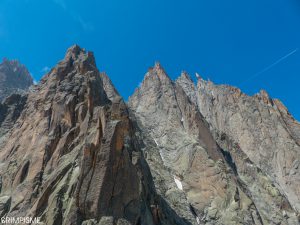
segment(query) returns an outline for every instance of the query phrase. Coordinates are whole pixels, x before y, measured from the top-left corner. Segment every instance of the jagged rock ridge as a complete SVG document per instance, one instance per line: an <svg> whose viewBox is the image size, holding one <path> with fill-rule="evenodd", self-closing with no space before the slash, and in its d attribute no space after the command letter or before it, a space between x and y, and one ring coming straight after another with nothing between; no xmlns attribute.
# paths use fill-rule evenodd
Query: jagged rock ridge
<svg viewBox="0 0 300 225"><path fill-rule="evenodd" d="M265 92L253 97L246 96L237 89L227 86L217 86L200 78L196 86L185 71L176 81L172 81L159 63L149 70L140 86L130 98L127 105L114 87L108 76L98 71L93 54L73 45L67 52L65 58L45 76L40 83L24 94L14 94L5 100L0 106L0 216L39 216L46 225L150 225L245 224L299 224L298 173L300 127L280 101L270 99ZM266 154L271 160L267 163L260 154ZM275 129L272 136L267 129ZM253 126L246 126L249 121Z"/></svg>
<svg viewBox="0 0 300 225"><path fill-rule="evenodd" d="M197 101L195 103L207 122L209 123L211 131L215 139L218 143L232 158L235 163L238 175L249 189L258 208L261 212L265 224L295 224L299 223L299 169L297 165L300 159L299 138L299 123L289 114L287 110L279 100L270 98L268 94L264 91L252 97L244 94L238 89L227 85L215 85L210 81L206 81L198 77L197 84L195 91L188 89L184 90Z"/></svg>
<svg viewBox="0 0 300 225"><path fill-rule="evenodd" d="M165 163L168 171L171 171L171 176L179 176L183 185L184 196L193 209L193 213L200 224L299 224L299 215L294 203L291 204L286 194L274 180L274 176L267 171L262 169L259 164L255 164L241 148L238 142L231 138L229 133L218 132L214 129L208 130L213 127L210 117L221 122L230 123L230 119L218 118L215 111L211 111L203 102L206 95L199 88L194 85L191 79L184 71L176 82L172 82L158 63L154 68L147 73L141 86L129 100L129 104L146 135L150 136L158 147L162 159ZM157 173L159 161L152 159L150 150L146 158L155 177ZM222 108L218 108L219 114L226 113L226 107L231 107L227 101ZM171 188L165 188L163 195L167 199ZM209 115L208 119L202 116L202 110L207 110L205 116ZM217 100L213 98L206 101L213 104ZM214 95L214 91L206 91L210 93ZM221 96L226 98L228 93ZM294 157L299 160L299 155ZM257 130L259 136L261 130ZM165 181L166 185L171 181ZM227 87L231 90L235 88ZM230 200L230 196L235 196ZM177 201L177 205L182 203Z"/></svg>
<svg viewBox="0 0 300 225"><path fill-rule="evenodd" d="M23 109L6 139L2 142L0 155L1 163L1 197L6 200L6 207L0 213L10 216L39 216L45 224L124 224L157 224L158 220L166 224L177 224L176 219L180 222L185 220L180 218L167 206L162 207L163 201L156 193L148 167L139 148L139 141L134 134L134 127L130 119L126 105L121 98L109 99L103 86L102 79L96 67L93 55L76 46L68 50L65 58L30 91L22 107Z"/></svg>

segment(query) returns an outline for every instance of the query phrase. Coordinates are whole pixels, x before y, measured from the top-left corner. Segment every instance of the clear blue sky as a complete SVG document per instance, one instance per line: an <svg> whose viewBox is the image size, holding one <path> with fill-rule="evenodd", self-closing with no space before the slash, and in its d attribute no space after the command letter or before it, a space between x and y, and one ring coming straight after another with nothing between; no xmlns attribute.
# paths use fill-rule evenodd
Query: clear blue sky
<svg viewBox="0 0 300 225"><path fill-rule="evenodd" d="M95 53L98 67L101 71L106 71L121 94L126 98L131 95L135 88L141 81L148 68L153 65L155 61L160 61L170 76L175 79L180 73L184 69L192 75L197 72L205 78L209 78L216 83L224 83L238 86L246 93L253 94L262 89L266 89L272 97L281 99L295 116L300 119L299 95L300 81L300 6L299 0L226 0L142 0L87 0L83 1L75 0L0 0L0 57L7 57L13 59L18 59L29 68L36 80L40 79L48 67L54 66L64 55L67 48L75 43Z"/></svg>

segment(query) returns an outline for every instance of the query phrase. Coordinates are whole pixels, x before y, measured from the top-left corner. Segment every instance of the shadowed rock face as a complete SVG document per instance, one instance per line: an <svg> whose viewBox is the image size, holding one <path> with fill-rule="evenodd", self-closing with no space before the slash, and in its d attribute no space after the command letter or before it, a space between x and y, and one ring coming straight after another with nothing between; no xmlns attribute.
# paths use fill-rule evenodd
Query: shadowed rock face
<svg viewBox="0 0 300 225"><path fill-rule="evenodd" d="M4 59L2 63L0 65L0 102L4 99L10 95L14 93L22 93L28 89L33 83L33 80L31 76L25 66L21 65L18 61L14 60L10 61L6 59Z"/></svg>
<svg viewBox="0 0 300 225"><path fill-rule="evenodd" d="M29 216L40 217L44 225L136 225L259 224L278 224L295 225L299 224L298 206L299 202L298 172L300 127L280 101L270 99L265 92L253 97L246 96L237 89L226 86L216 86L199 78L197 87L187 73L183 73L175 82L171 80L159 63L149 70L140 86L130 98L127 106L107 75L98 71L93 54L73 45L67 52L65 58L44 77L39 84L31 88L27 94L13 94L0 104L0 215L11 217Z"/></svg>

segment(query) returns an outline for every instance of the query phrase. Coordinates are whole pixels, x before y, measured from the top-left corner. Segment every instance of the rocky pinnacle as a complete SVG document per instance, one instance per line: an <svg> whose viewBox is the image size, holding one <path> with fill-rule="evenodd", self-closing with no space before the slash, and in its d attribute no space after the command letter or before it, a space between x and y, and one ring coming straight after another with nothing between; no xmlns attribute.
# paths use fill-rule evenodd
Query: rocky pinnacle
<svg viewBox="0 0 300 225"><path fill-rule="evenodd" d="M300 126L280 100L272 99L264 90L252 97L244 94L240 89L226 85L217 85L198 76L196 82L184 71L174 82L159 62L149 69L140 85L126 103L121 96L106 73L99 72L93 53L74 45L68 49L64 58L42 78L38 84L31 87L32 79L25 67L14 61L4 61L0 66L0 172L0 217L39 217L44 225L238 225L298 225L300 205Z"/></svg>

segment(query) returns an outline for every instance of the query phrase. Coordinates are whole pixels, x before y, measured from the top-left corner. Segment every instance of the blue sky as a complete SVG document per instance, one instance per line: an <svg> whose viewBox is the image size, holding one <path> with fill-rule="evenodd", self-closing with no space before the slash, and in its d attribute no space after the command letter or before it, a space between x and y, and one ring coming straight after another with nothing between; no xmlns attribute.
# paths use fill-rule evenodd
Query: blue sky
<svg viewBox="0 0 300 225"><path fill-rule="evenodd" d="M11 59L18 59L25 64L37 81L51 67L64 57L65 52L68 47L76 43L85 48L94 52L99 70L106 71L121 94L126 98L133 93L134 89L141 81L148 68L153 65L155 61L160 61L170 76L175 79L183 69L193 75L196 71L204 78L208 78L217 83L224 83L240 87L246 94L253 94L262 89L266 89L272 97L281 99L298 120L300 119L299 95L300 79L300 4L298 0L226 0L159 0L106 0L87 0L83 1L75 0L0 0L0 57L7 57Z"/></svg>

